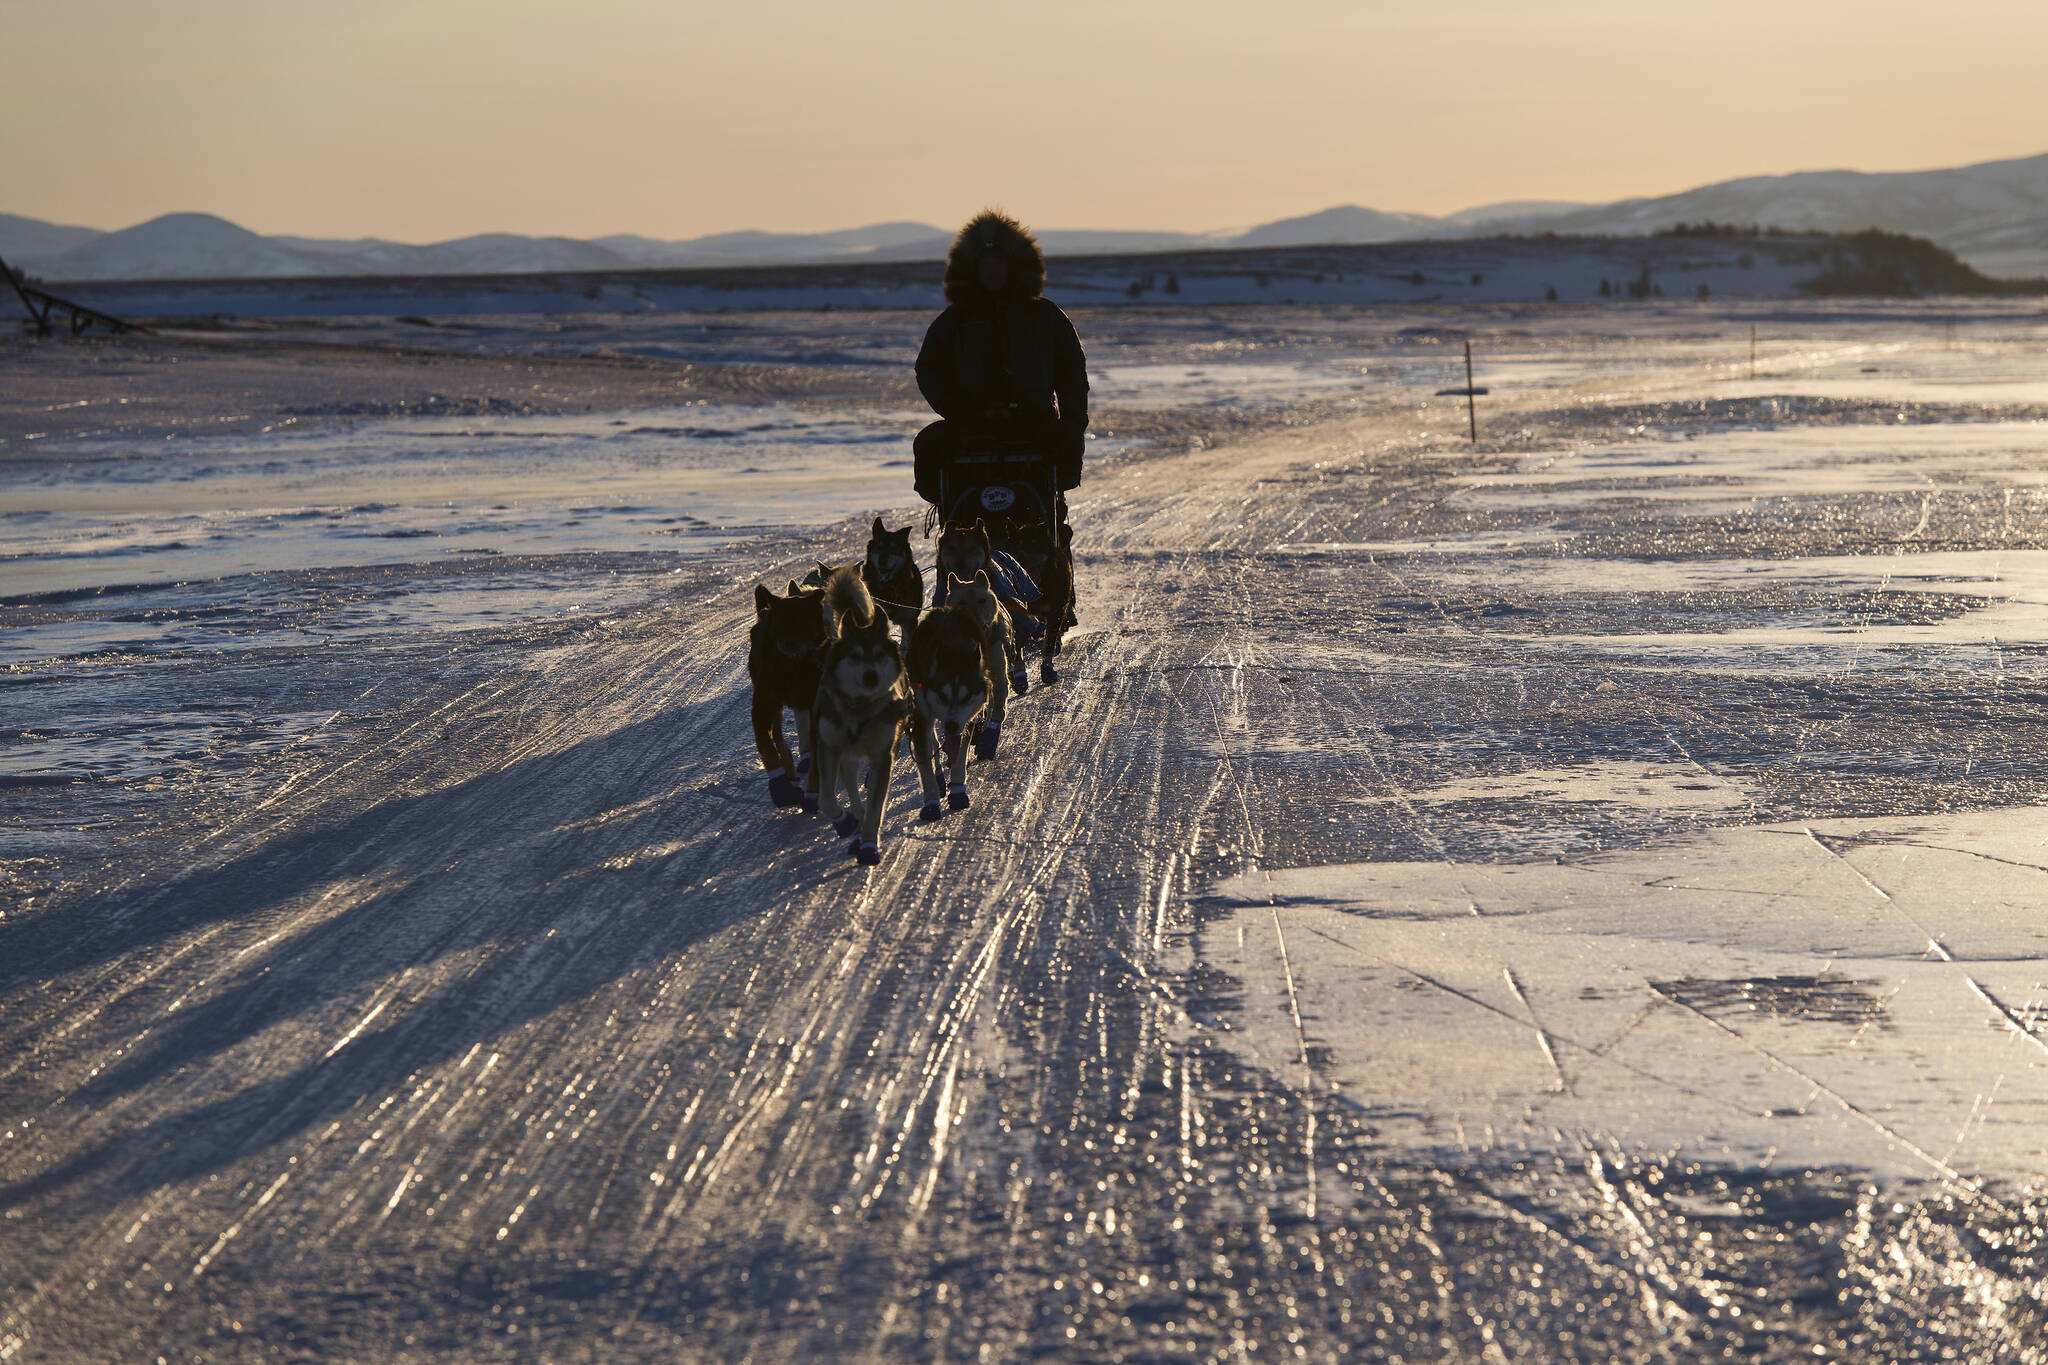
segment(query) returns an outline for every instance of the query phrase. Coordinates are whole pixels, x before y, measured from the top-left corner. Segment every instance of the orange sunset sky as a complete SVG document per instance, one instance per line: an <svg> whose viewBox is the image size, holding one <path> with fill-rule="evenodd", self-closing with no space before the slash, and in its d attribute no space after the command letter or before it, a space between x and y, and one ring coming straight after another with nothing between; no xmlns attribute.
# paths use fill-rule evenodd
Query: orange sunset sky
<svg viewBox="0 0 2048 1365"><path fill-rule="evenodd" d="M811 231L900 218L950 225L984 203L1001 203L1042 228L1220 229L1347 203L1432 213L1523 197L1595 201L1673 191L1732 176L1827 168L1910 170L2048 151L2048 4L2038 0L1774 0L1461 0L1301 0L1260 4L1149 0L940 5L881 0L858 4L329 0L69 0L6 7L10 109L0 128L0 210L109 229L175 210L213 211L261 232L426 241L482 231L677 238L740 228Z"/></svg>

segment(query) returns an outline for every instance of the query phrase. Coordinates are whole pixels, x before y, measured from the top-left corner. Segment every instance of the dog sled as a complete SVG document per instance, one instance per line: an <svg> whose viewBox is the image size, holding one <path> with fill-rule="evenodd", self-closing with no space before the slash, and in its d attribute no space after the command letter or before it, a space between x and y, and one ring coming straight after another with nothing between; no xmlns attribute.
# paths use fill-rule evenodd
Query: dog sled
<svg viewBox="0 0 2048 1365"><path fill-rule="evenodd" d="M1057 488L1054 461L1024 440L991 439L964 445L940 470L940 498L927 517L927 534L934 526L984 524L995 549L1011 554L1037 579L1049 556L1059 547L1064 498Z"/></svg>
<svg viewBox="0 0 2048 1365"><path fill-rule="evenodd" d="M965 443L939 471L939 497L926 518L927 535L936 527L981 524L987 531L991 548L1014 558L1039 587L1042 596L1032 609L1045 628L1040 667L1040 681L1051 683L1059 677L1054 663L1072 620L1075 597L1071 543L1064 496L1059 489L1055 459L1033 444L1023 439L993 437Z"/></svg>

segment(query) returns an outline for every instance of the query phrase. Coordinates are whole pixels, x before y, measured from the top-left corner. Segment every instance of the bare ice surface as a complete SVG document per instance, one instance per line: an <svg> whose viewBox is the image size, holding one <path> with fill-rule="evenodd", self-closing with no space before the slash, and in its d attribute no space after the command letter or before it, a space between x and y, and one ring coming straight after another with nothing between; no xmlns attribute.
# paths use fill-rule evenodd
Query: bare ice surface
<svg viewBox="0 0 2048 1365"><path fill-rule="evenodd" d="M453 554L540 554L646 548L664 538L679 543L744 526L836 521L844 507L901 500L901 451L912 414L800 412L780 405L697 405L634 414L382 419L250 435L190 438L171 459L136 454L126 442L74 441L62 466L8 481L0 506L0 563L6 563L10 594L300 568L349 566Z"/></svg>
<svg viewBox="0 0 2048 1365"><path fill-rule="evenodd" d="M552 314L512 297L495 316L237 322L187 337L0 346L0 1361L237 1360L2048 1361L2048 324L2030 301L1076 309L1097 385L1089 470L1073 501L1080 611L1058 682L1017 696L969 807L927 824L910 764L898 763L872 869L808 817L773 806L752 741L744 657L755 589L859 554L870 518L912 516L908 440L922 413L906 372L923 320L898 311ZM1456 386L1468 337L1486 395L1474 444Z"/></svg>
<svg viewBox="0 0 2048 1365"><path fill-rule="evenodd" d="M1895 1179L1945 1179L1969 1199L1986 1179L2048 1179L2048 1093L2027 1078L2048 1060L2048 1040L2035 1031L2048 1004L2048 807L1952 816L1737 826L1638 850L1545 863L1361 863L1243 874L1219 885L1218 899L1239 908L1204 929L1205 956L1246 983L1245 1028L1229 1037L1258 1063L1283 1071L1297 1044L1293 1012L1323 1056L1318 1078L1378 1120L1383 1136L1430 1151L1572 1154L1590 1133L1679 1160L1800 1168L1848 1166ZM1535 799L1602 799L1600 774L1585 793L1560 774ZM1513 781L1466 799L1530 799Z"/></svg>

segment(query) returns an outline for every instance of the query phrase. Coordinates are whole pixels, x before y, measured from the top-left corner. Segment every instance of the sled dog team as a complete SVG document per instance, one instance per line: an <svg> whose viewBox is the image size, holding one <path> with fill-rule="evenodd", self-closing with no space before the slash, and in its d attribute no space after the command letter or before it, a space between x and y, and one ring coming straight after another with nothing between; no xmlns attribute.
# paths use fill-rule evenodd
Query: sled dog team
<svg viewBox="0 0 2048 1365"><path fill-rule="evenodd" d="M894 758L906 726L923 788L923 821L942 819L941 797L954 810L967 808L966 746L986 761L996 755L1010 692L1028 690L1018 644L1018 616L1046 634L1040 681L1051 683L1073 599L1070 560L1055 555L1041 585L1032 585L1015 563L994 551L982 524L946 526L938 544L936 604L926 611L923 575L911 552L909 527L891 531L877 517L864 561L835 567L823 564L802 583L791 579L785 596L757 585L748 662L755 738L774 805L821 812L860 864L878 864L880 826ZM798 746L794 756L784 738L783 711L794 712ZM936 759L942 753L949 768L943 783Z"/></svg>

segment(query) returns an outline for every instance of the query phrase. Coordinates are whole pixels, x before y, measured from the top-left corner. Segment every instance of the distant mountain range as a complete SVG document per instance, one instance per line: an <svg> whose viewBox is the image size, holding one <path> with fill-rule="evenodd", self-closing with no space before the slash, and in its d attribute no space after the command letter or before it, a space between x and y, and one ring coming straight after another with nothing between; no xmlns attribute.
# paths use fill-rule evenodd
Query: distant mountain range
<svg viewBox="0 0 2048 1365"><path fill-rule="evenodd" d="M1813 172L1732 180L1667 196L1599 205L1534 200L1488 205L1441 217L1344 206L1240 230L1210 233L1050 230L1037 234L1050 255L1130 254L1212 248L1346 245L1535 232L1641 235L1688 221L1843 231L1875 227L1931 238L1991 275L2048 275L2048 155L1949 169L1903 173ZM590 240L491 233L426 245L259 235L213 215L179 212L111 233L0 213L0 258L47 281L491 274L939 259L952 239L950 229L901 221L817 234L733 232L675 242L622 234Z"/></svg>
<svg viewBox="0 0 2048 1365"><path fill-rule="evenodd" d="M898 222L816 234L733 232L674 242L627 234L587 240L491 233L423 246L374 239L336 240L259 235L214 215L179 212L114 232L62 226L0 213L0 258L49 282L323 276L503 274L648 268L703 268L942 259L953 232L924 223ZM1047 252L1057 255L1129 254L1232 246L1379 242L1423 235L1423 227L1441 220L1346 208L1235 233L1051 230L1037 234Z"/></svg>

